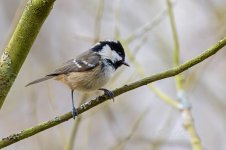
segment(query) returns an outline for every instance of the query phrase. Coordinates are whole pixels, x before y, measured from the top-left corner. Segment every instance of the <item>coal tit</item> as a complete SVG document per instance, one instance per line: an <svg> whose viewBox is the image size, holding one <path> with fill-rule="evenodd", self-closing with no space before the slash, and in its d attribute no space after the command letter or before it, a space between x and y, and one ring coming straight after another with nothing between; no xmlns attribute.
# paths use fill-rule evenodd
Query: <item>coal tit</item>
<svg viewBox="0 0 226 150"><path fill-rule="evenodd" d="M31 82L26 85L27 86L34 84L53 78L58 81L60 81L65 84L71 89L72 101L72 114L74 119L78 115L74 105L73 94L74 90L82 91L83 92L87 92L97 90L102 90L112 98L115 98L112 92L106 89L102 88L111 78L113 74L120 66L124 65L129 66L125 61L125 54L124 49L122 45L119 41L109 40L104 40L106 41L101 41L97 43L91 48L75 58L68 61L51 73L48 74L44 77Z"/></svg>

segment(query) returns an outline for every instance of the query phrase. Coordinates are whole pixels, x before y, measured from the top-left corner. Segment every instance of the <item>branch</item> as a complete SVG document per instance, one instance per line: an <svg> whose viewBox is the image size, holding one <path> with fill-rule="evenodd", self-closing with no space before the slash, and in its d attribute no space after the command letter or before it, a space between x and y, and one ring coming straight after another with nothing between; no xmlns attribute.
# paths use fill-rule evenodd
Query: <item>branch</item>
<svg viewBox="0 0 226 150"><path fill-rule="evenodd" d="M203 148L202 149L201 139L200 139L195 127L193 117L191 111L191 106L189 100L188 100L186 91L184 91L183 80L182 74L179 74L175 76L176 82L177 91L178 99L180 102L182 107L181 108L181 115L183 119L183 124L186 130L190 136L190 139L192 147L193 150L202 150ZM174 43L174 66L178 66L179 64L179 42L177 34L175 22L174 15L172 8L171 0L167 0L168 11L170 19L171 27L173 35Z"/></svg>
<svg viewBox="0 0 226 150"><path fill-rule="evenodd" d="M142 36L143 36L153 29L156 25L157 25L166 17L167 13L167 8L165 8L161 13L154 17L152 21L146 23L146 24L139 28L135 31L129 36L124 40L129 43L130 43L136 39L141 37ZM173 2L175 3L178 1Z"/></svg>
<svg viewBox="0 0 226 150"><path fill-rule="evenodd" d="M167 0L168 13L169 15L171 28L173 36L174 47L173 56L173 62L174 66L178 66L180 63L180 58L179 53L180 55L179 48L179 41L176 28L174 16L173 10L172 8L172 4L171 0ZM182 88L182 81L183 79L181 74L179 74L175 77L176 81L176 85L177 89L181 90Z"/></svg>
<svg viewBox="0 0 226 150"><path fill-rule="evenodd" d="M213 46L198 56L177 67L175 67L166 71L161 72L146 78L140 80L130 84L126 85L114 90L113 92L115 96L115 97L120 95L124 93L135 89L142 86L149 84L149 83L163 79L174 76L186 70L203 61L209 57L213 55L226 45L226 37L225 37ZM55 118L51 120L32 127L33 128L26 129L20 132L9 136L0 140L0 148L2 148L14 143L31 136L49 128L53 127L72 118L72 116L71 112L69 112L61 116L55 117ZM101 95L103 96L100 96L95 99L83 104L78 108L77 107L78 114L81 114L90 109L104 102L109 99L111 98L106 95Z"/></svg>
<svg viewBox="0 0 226 150"><path fill-rule="evenodd" d="M136 120L132 126L129 133L124 138L120 140L114 148L114 150L123 150L127 142L131 139L141 123L144 119L148 113L150 109L150 107L147 107Z"/></svg>
<svg viewBox="0 0 226 150"><path fill-rule="evenodd" d="M154 84L147 84L148 88L162 100L166 103L175 108L178 108L179 105L177 101L172 98L162 91L154 86ZM145 77L145 73L143 72L145 72L141 64L139 64L139 63L136 59L132 53L129 49L129 47L126 41L124 44L123 42L123 47L124 45L125 49L127 49L126 51L127 57L130 61L128 62L132 63L132 66L134 66L135 70L141 78L144 78Z"/></svg>
<svg viewBox="0 0 226 150"><path fill-rule="evenodd" d="M95 19L94 32L94 36L95 38L94 43L98 42L100 40L101 30L101 20L102 22L104 8L105 0L99 0L98 8L97 9L97 13Z"/></svg>
<svg viewBox="0 0 226 150"><path fill-rule="evenodd" d="M70 133L71 134L68 141L67 142L65 149L66 150L72 150L74 149L74 145L77 135L79 126L82 120L82 116L79 116L74 123L74 124ZM89 94L83 94L82 98L81 98L79 103L78 106L79 106L87 99L88 95Z"/></svg>
<svg viewBox="0 0 226 150"><path fill-rule="evenodd" d="M39 32L41 27L51 10L53 6L55 0L30 0L27 4L14 32L11 37L3 53L0 60L0 110L8 93L21 67L23 63Z"/></svg>

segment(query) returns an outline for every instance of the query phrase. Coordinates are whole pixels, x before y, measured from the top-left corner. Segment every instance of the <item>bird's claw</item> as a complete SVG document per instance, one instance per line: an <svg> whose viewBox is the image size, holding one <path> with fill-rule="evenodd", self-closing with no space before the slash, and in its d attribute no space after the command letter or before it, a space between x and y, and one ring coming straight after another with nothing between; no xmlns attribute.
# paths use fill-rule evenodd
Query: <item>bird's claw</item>
<svg viewBox="0 0 226 150"><path fill-rule="evenodd" d="M72 108L72 113L73 119L77 118L75 117L78 116L78 113L75 107Z"/></svg>
<svg viewBox="0 0 226 150"><path fill-rule="evenodd" d="M98 89L104 91L104 94L109 96L113 101L114 103L114 93L111 91L107 89L102 88Z"/></svg>

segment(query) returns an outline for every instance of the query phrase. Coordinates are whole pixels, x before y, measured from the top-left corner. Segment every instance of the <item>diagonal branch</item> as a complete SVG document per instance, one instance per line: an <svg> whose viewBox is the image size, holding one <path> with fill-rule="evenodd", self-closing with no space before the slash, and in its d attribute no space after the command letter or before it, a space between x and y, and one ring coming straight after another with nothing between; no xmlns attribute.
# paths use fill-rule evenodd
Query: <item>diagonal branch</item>
<svg viewBox="0 0 226 150"><path fill-rule="evenodd" d="M53 6L55 0L29 0L25 9L16 27L14 32L11 37L0 59L0 110L8 93L26 57L36 38L39 32L42 25L49 14Z"/></svg>
<svg viewBox="0 0 226 150"><path fill-rule="evenodd" d="M133 90L137 88L148 84L152 82L171 77L176 75L186 70L203 61L209 57L213 55L226 45L226 37L223 38L223 39L218 42L213 46L198 56L188 61L183 64L168 70L156 74L145 78L127 85L125 85L113 91L115 97L120 95L126 92ZM15 134L13 134L7 137L0 140L0 148L2 148L12 144L26 138L36 134L42 131L57 125L68 120L72 118L72 116L71 112L69 112L65 114L54 118L54 119L48 121L24 130ZM78 113L79 114L80 114L104 102L109 99L111 98L105 95L101 95L103 96L100 96L95 99L83 104L78 108L77 107Z"/></svg>

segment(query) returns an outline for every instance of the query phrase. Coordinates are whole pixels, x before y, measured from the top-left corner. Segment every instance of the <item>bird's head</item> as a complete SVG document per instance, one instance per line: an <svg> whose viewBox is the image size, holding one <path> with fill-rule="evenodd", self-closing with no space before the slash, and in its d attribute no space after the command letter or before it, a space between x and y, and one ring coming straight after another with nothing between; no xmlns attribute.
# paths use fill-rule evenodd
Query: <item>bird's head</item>
<svg viewBox="0 0 226 150"><path fill-rule="evenodd" d="M103 40L105 41L101 41L95 44L91 49L93 51L100 55L101 59L105 60L116 69L122 65L130 66L129 65L129 64L125 62L125 54L124 49L122 45L119 41L109 40Z"/></svg>

